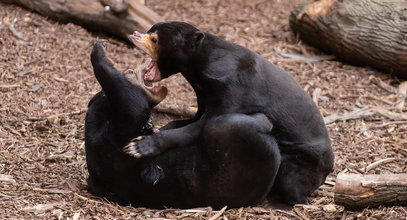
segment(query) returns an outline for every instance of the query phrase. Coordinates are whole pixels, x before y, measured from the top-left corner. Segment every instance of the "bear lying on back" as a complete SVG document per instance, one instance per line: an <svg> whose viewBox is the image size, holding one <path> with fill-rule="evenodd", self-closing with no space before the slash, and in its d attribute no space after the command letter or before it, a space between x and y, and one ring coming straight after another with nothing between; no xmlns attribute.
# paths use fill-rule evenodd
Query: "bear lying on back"
<svg viewBox="0 0 407 220"><path fill-rule="evenodd" d="M241 139L240 146L229 151L245 153L253 158L268 154L268 159L279 163L274 167L253 168L247 171L259 176L268 175L272 183L269 195L269 199L288 205L307 202L307 196L323 183L326 177L333 168L333 154L329 137L323 120L316 106L308 95L289 75L253 51L197 29L189 24L181 22L162 22L154 25L146 34L134 33L130 38L137 46L151 56L153 60L145 80L155 82L179 72L186 78L196 92L198 104L198 113L190 120L173 122L164 130L150 136L141 137L131 142L124 148L125 152L137 158L160 154L181 146L190 146L198 140L208 141L213 144L226 143L225 139L236 141ZM202 139L208 123L215 119L221 122L222 116L227 123L230 118L234 119L233 123L239 125L241 129L233 138L228 134L235 126L225 127L220 131L219 126L212 128L222 134L216 139ZM253 124L245 126L249 119L244 120L245 117L254 118L258 125L271 122L273 128L264 133L258 131L249 136L247 132L253 132ZM245 178L246 172L242 171L240 181ZM235 114L239 117L226 117L231 114ZM239 159L246 162L245 157ZM199 148L206 149L206 145Z"/></svg>
<svg viewBox="0 0 407 220"><path fill-rule="evenodd" d="M262 201L270 191L279 167L281 158L277 143L271 133L273 126L263 113L244 114L231 113L214 116L207 119L193 131L182 132L182 128L163 130L156 134L176 130L172 140L175 147L157 155L135 158L124 153L122 149L131 139L141 135L154 135L149 119L152 108L166 96L166 89L142 79L154 75L154 61L148 62L143 71L136 71L134 76L118 72L106 56L102 41L97 41L93 48L91 59L95 75L103 90L90 101L85 124L85 136L86 156L89 175L88 183L90 191L94 194L120 204L156 208L186 208L208 206L220 209L227 204L228 208L254 205ZM182 141L184 134L197 137L186 145Z"/></svg>

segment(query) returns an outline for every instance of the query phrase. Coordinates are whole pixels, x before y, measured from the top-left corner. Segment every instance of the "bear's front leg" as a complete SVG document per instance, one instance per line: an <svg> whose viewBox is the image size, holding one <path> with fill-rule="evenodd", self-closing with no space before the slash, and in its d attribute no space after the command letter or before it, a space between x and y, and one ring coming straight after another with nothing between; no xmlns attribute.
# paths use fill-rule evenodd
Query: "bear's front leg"
<svg viewBox="0 0 407 220"><path fill-rule="evenodd" d="M193 123L187 125L183 127L174 129L164 130L149 136L140 136L135 138L128 143L123 149L124 153L137 158L156 155L168 149L180 146L188 146L195 142L199 137L204 123L202 119Z"/></svg>
<svg viewBox="0 0 407 220"><path fill-rule="evenodd" d="M160 144L156 143L155 143L151 136L140 136L131 140L123 149L124 153L125 153L133 157L138 158L145 156L150 156L155 155L161 152L157 146Z"/></svg>

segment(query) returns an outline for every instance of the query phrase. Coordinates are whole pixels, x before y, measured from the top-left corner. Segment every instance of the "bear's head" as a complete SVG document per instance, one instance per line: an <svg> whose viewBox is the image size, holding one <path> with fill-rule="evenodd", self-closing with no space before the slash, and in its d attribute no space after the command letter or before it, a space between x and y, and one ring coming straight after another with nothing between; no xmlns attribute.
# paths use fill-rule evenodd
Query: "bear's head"
<svg viewBox="0 0 407 220"><path fill-rule="evenodd" d="M152 60L152 65L146 70L145 79L147 81L155 82L168 77L176 73L181 72L193 65L193 60L199 56L199 51L206 34L189 24L182 22L161 22L152 26L150 30L146 34L142 34L136 31L128 37L136 46L148 54Z"/></svg>

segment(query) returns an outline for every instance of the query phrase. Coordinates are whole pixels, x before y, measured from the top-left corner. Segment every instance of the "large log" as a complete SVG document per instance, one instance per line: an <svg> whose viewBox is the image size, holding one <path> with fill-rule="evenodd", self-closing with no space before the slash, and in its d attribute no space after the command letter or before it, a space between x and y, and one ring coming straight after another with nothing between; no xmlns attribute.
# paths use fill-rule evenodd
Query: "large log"
<svg viewBox="0 0 407 220"><path fill-rule="evenodd" d="M370 207L376 207L382 205L384 206L389 205L407 205L407 174L397 174L375 175L345 174L339 174L337 177L334 189L334 202L339 205L342 205L349 209L356 209Z"/></svg>
<svg viewBox="0 0 407 220"><path fill-rule="evenodd" d="M63 22L71 22L82 26L93 31L98 31L107 33L123 39L128 40L127 36L136 30L145 31L151 27L155 23L162 21L162 18L153 11L145 6L138 0L126 0L122 1L110 0L0 0L0 2L5 3L16 4L37 12L50 18Z"/></svg>
<svg viewBox="0 0 407 220"><path fill-rule="evenodd" d="M367 65L378 69L386 73L394 74L402 78L407 78L407 4L406 0L307 0L297 7L291 12L290 19L290 26L294 33L298 35L303 41L320 49L328 53L332 53L342 60L357 65Z"/></svg>

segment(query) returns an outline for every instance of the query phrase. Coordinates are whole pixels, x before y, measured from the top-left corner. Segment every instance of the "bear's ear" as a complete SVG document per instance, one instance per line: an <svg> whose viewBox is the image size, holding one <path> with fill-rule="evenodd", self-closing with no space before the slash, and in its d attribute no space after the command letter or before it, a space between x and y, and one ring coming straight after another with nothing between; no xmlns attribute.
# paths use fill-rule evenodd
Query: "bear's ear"
<svg viewBox="0 0 407 220"><path fill-rule="evenodd" d="M203 32L199 31L196 31L194 35L195 45L201 45L205 37L205 34Z"/></svg>

